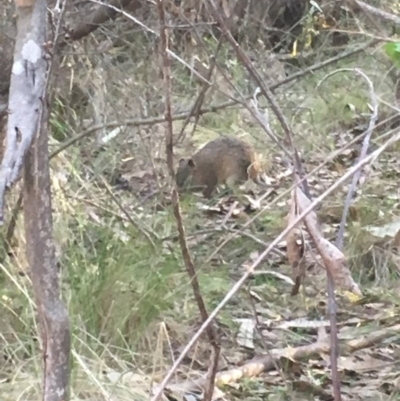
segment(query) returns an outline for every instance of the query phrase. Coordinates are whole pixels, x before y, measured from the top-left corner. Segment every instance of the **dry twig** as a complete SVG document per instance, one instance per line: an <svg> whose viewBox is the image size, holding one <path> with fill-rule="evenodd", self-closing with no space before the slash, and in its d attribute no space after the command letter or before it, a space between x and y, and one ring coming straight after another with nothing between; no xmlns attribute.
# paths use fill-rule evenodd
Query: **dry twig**
<svg viewBox="0 0 400 401"><path fill-rule="evenodd" d="M216 377L216 385L221 386L234 383L245 377L251 378L272 370L278 365L281 359L289 359L296 362L300 362L311 358L320 357L321 354L328 354L330 347L330 343L319 338L315 343L297 347L289 347L282 349L271 350L269 354L264 356L258 356L247 362L241 367L218 373ZM400 325L399 324L379 330L366 336L359 338L341 342L341 347L346 355L362 349L369 347L393 336L400 330ZM175 383L169 386L171 391L179 393L184 393L196 390L203 387L205 383L205 378L201 377L195 380Z"/></svg>
<svg viewBox="0 0 400 401"><path fill-rule="evenodd" d="M179 237L179 241L186 269L191 281L193 291L199 310L203 324L209 317L201 292L194 265L187 243L180 207L179 197L175 180L174 162L173 155L173 131L171 105L171 88L170 61L168 49L168 40L163 0L157 0L160 19L160 27L162 62L163 66L162 70L165 89L165 119L167 124L166 131L166 150L168 167L173 186L172 193L172 201L174 213L177 223ZM212 349L210 360L210 364L205 387L204 400L211 401L213 395L214 389L215 376L217 371L220 350L217 335L212 324L207 326L206 330ZM160 396L164 388L161 387L154 399L156 401Z"/></svg>
<svg viewBox="0 0 400 401"><path fill-rule="evenodd" d="M259 87L262 93L269 103L273 111L281 125L286 135L286 140L293 152L295 168L296 168L302 178L304 174L300 161L300 157L299 157L293 142L293 138L292 131L286 119L274 97L270 88L266 85L258 72L254 67L250 59L236 41L232 34L229 30L224 17L219 12L214 0L207 0L207 3L211 9L213 15L222 29L223 34L231 44L236 53L238 59L243 64ZM303 184L306 195L310 197L310 190L309 192L307 181L304 179Z"/></svg>
<svg viewBox="0 0 400 401"><path fill-rule="evenodd" d="M121 126L147 126L156 124L165 123L165 119L164 115L159 117L143 119L135 119L122 121L112 121L105 124L97 124L88 128L79 134L67 140L56 150L51 154L51 158L55 156L80 140L95 133L100 130L107 128L113 128ZM353 50L348 51L324 61L325 62L318 63L303 70L293 74L278 82L268 87L272 91L283 85L284 85L313 72L323 68L342 59L358 53L379 42L381 40L372 40ZM220 110L226 109L241 103L241 100L230 100L222 103L203 108L197 111L197 115L201 116L208 113L218 112ZM177 114L171 117L173 121L186 120L190 114L190 111L183 113ZM254 95L250 95L244 99L249 101Z"/></svg>
<svg viewBox="0 0 400 401"><path fill-rule="evenodd" d="M238 58L247 69L249 73L258 85L262 93L268 101L273 111L281 125L286 135L286 142L290 147L293 154L293 163L296 170L294 176L300 175L301 181L296 180L299 186L301 182L305 193L310 200L311 197L307 181L304 177L305 176L298 152L294 143L292 131L270 89L264 83L261 77L250 61L248 57L236 41L229 30L223 16L219 13L214 0L208 0L207 2L212 10L214 16L220 25L224 35L231 44L235 51ZM331 318L332 326L331 334L332 338L332 352L331 356L332 378L334 385L334 393L335 401L341 401L340 384L337 368L337 337L335 328L336 326L336 304L334 292L334 284L332 278L327 268L329 307L329 313ZM265 131L270 135L269 129Z"/></svg>
<svg viewBox="0 0 400 401"><path fill-rule="evenodd" d="M154 249L156 249L156 246L154 242L149 233L151 233L157 240L157 234L149 230L148 231L139 224L133 220L129 213L128 212L120 202L113 192L109 185L103 176L100 176L101 179L107 192L111 197L114 202L127 219L137 230L143 234L143 235Z"/></svg>
<svg viewBox="0 0 400 401"><path fill-rule="evenodd" d="M375 7L360 0L348 0L347 2L349 3L351 7L359 8L366 12L367 13L379 18L385 21L389 21L394 23L398 25L400 25L400 17L399 17L395 15L379 9Z"/></svg>
<svg viewBox="0 0 400 401"><path fill-rule="evenodd" d="M375 127L378 116L378 102L374 87L372 82L366 74L357 68L355 69L343 68L332 72L326 76L318 83L317 87L319 87L322 83L324 81L335 74L342 72L354 72L363 77L367 82L369 89L372 109L372 113L366 133L364 137L360 154L358 160L362 160L366 156L371 136ZM336 243L339 249L343 249L343 243L344 231L348 213L353 196L362 171L360 169L353 177L352 182L349 188L346 198L343 212L337 237Z"/></svg>
<svg viewBox="0 0 400 401"><path fill-rule="evenodd" d="M339 69L327 75L318 85L319 87L323 81L334 74L344 71L353 71L360 75L366 80L369 87L373 111L363 142L362 148L358 161L362 160L366 156L371 135L375 126L378 115L378 103L372 82L360 69ZM327 269L328 279L328 285L329 307L331 322L331 338L332 342L331 355L331 361L335 360L335 366L332 366L332 373L335 367L335 376L337 375L337 368L338 346L336 316L336 305L332 275L332 270ZM348 212L362 170L361 169L354 174L345 201L344 208L336 241L337 251L340 252L343 247L343 242L345 226ZM342 258L341 254L336 256ZM335 382L339 380L337 376ZM324 264L328 267L328 263Z"/></svg>

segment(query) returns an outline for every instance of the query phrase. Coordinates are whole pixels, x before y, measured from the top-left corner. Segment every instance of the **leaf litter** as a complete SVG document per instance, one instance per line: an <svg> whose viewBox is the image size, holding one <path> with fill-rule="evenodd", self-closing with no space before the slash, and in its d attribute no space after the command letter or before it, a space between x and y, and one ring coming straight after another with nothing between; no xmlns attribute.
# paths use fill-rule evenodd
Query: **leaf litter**
<svg viewBox="0 0 400 401"><path fill-rule="evenodd" d="M330 400L331 392L327 308L325 264L332 264L338 281L344 289L357 290L358 277L353 275L346 253L335 249L330 242L336 231L341 212L340 202L334 208L329 198L321 207L290 232L286 238L252 276L248 283L226 309L226 314L219 316L216 322L222 347L214 399L271 399L281 400L288 396L299 400ZM363 288L364 298L341 297L338 286L338 333L341 353L338 362L344 400L391 400L399 390L400 376L398 369L400 338L396 332L400 332L400 297L382 288ZM211 203L198 196L196 206L200 223L190 226L187 234L189 246L196 250L201 245L214 248L235 232L239 237L244 249L239 249L237 242L226 250L218 253L208 262L213 269L229 263L231 280L256 259L278 230L284 229L284 216L288 223L309 204L300 190L293 191L290 202L284 197L265 214L267 220L260 224L257 220L242 231L243 225L291 185L291 172L281 165L272 183L279 186L271 192L266 200L259 202L258 193L248 193L240 198L230 195L221 197ZM206 338L202 338L183 363L174 382L169 385L164 399L200 400L209 357L209 346ZM389 210L379 223L362 226L362 231L376 236L369 244L382 246L382 240L394 246L398 243L397 226L390 218L395 214ZM174 330L171 325L170 349L176 357L187 341L200 325L197 320L188 326L182 324ZM314 194L318 195L342 174L335 164L317 173L313 187ZM120 375L111 369L107 375L111 383L136 386L141 381L147 392L150 377L146 374ZM353 206L353 217L361 218L359 202L376 194L370 189L379 177L372 174L357 193ZM123 241L130 235L125 215L114 210L124 224L114 225L115 235ZM96 210L96 205L88 205L89 216L101 226L107 226L108 222ZM142 209L129 198L123 201L123 207L134 216ZM135 176L141 181L140 188L154 187L147 172ZM391 194L379 199L397 201L397 186L392 183L385 190ZM349 152L341 161L344 169L353 163L353 153ZM144 223L154 218L150 213L140 212L140 220ZM399 170L397 159L388 157L387 164ZM267 231L262 227L279 220L279 225ZM169 252L167 245L173 237L165 237L162 248ZM294 297L290 295L297 281L299 293ZM153 378L158 382L162 376L162 371ZM166 205L161 205L158 211L162 213Z"/></svg>
<svg viewBox="0 0 400 401"><path fill-rule="evenodd" d="M400 329L399 296L386 293L387 299L382 298L383 292L376 288L364 288L362 293L358 282L353 277L350 260L329 241L337 230L338 223L326 222L321 225L318 221L319 212L311 212L304 220L304 226L295 227L278 246L285 254L273 253L265 264L279 268L269 269L262 268L254 273L247 289L243 290L240 307L228 307L228 312L236 323L235 336L222 336L221 368L216 380L221 392L215 393L213 399L277 399L276 387L280 385L283 393L295 395L297 400L331 400L330 362L329 355L329 321L326 317L327 305L325 268L330 268L337 284L338 301L338 335L341 353L338 362L343 400L393 400L399 390L400 376L398 372L400 336L396 334ZM209 221L204 225L228 229L238 225L238 218L251 215L262 209L266 201L259 204L252 194L241 197L242 202L231 196L221 198L212 205L199 202L197 207ZM205 372L186 371L186 377L191 377L190 381L183 379L176 381L168 387L171 392L185 394L195 388L202 388ZM315 179L314 194L320 193L341 175L342 171L337 162L318 173ZM364 226L364 230L393 241L399 238L397 223L393 221L379 226ZM359 219L357 201L370 198L369 188L376 179L371 175L362 180L350 212L352 218ZM288 217L288 223L310 203L298 187L292 194ZM274 177L282 188L272 193L272 199L290 185L290 173L282 171ZM343 170L354 163L355 151L349 151L342 158ZM248 260L241 264L242 269L258 257L262 249L248 253ZM281 201L275 206L283 211L288 209L287 201ZM300 283L303 287L295 298L290 295L296 285L300 288ZM260 238L260 233L252 231L249 227L239 236L249 232ZM342 210L338 206L338 221ZM342 198L348 188L343 187ZM260 240L265 242L269 235ZM327 205L321 205L325 212ZM272 279L261 279L267 276Z"/></svg>
<svg viewBox="0 0 400 401"><path fill-rule="evenodd" d="M357 291L359 283L351 268L350 260L330 242L336 232L342 209L335 194L335 200L328 199L317 212L313 212L280 243L278 248L253 275L247 286L228 307L227 314L217 319L222 349L217 380L220 388L215 390L213 399L283 399L285 394L299 400L329 400L331 392L329 350L325 266L330 265L336 274L337 281L343 288ZM399 297L382 288L363 288L364 298L341 297L338 285L338 324L341 355L338 360L344 400L395 400L400 381L398 372L399 350ZM241 259L236 258L237 243L225 253L219 253L209 261L213 268L226 264L231 265L232 279L256 259L265 247L283 225L267 231L258 222L242 231L242 225L291 185L292 172L281 163L277 163L271 184L276 187L266 200L258 203L258 193L247 194L240 198L231 195L223 196L211 203L199 197L195 204L201 223L187 232L189 246L194 249L202 244L209 248L224 241L233 231L248 241L244 246ZM206 370L209 356L207 340L203 338L185 360L174 383L168 386L167 399L201 399L201 386ZM395 156L379 160L379 174L373 169L357 192L350 218L356 222L363 218L362 201L375 202L377 184L386 188L379 200L398 202L398 187L392 177L399 173L399 163ZM385 209L384 219L362 227L363 231L378 237L369 239L370 246L399 243L394 209ZM353 163L357 153L349 151L316 174L311 182L313 195L319 195ZM300 189L292 192L291 202L284 197L266 213L287 218L288 223L309 204ZM131 190L145 198L150 190L158 187L150 180L155 177L151 169L132 175L133 182L139 184ZM185 335L172 335L171 351L176 356L200 323L193 321L190 327L183 325L177 330ZM131 234L125 230L129 224L114 225L115 235L123 241ZM101 226L107 226L108 222L90 206L90 217ZM123 207L134 215L140 210L129 198L123 202ZM148 375L126 376L125 385L133 379L142 380L148 386ZM111 382L119 383L118 373L112 372L107 375ZM289 295L298 282L299 292L295 298ZM322 160L315 156L307 167L315 166ZM144 212L140 217L144 222L154 217ZM347 136L338 136L342 142L348 141ZM114 211L126 223L124 215ZM281 390L282 398L277 396L277 388ZM160 205L159 212L164 210L165 205ZM219 239L214 243L214 233ZM162 245L168 245L169 237Z"/></svg>
<svg viewBox="0 0 400 401"><path fill-rule="evenodd" d="M329 400L331 391L329 360L329 340L320 334L321 330L329 330L329 324L326 318L326 289L324 264L332 264L338 283L357 292L357 284L352 277L344 254L332 246L328 239L336 232L334 222L319 225L317 218L321 212L312 212L305 221L305 227L296 226L279 246L281 253L272 253L266 264L254 273L247 289L242 290L240 305L231 305L227 311L237 328L227 327L221 319L217 320L222 348L217 382L220 387L216 388L213 399L276 399L276 388L280 387L283 393L296 394L296 399L308 399ZM399 310L400 298L394 302L392 297L385 301L373 287L360 299L338 298L338 321L341 355L338 361L344 400L369 400L388 399L399 390L400 376L397 372L400 340L390 330L377 341L368 341L368 337L385 328L398 325L400 318ZM228 229L240 230L242 223L262 208L267 201L258 204L254 194L244 196L245 204L230 195L222 197L211 205L200 198L195 207L203 216L200 234L188 232L189 245L194 248L200 242L209 243L211 231L220 232L221 240L229 233ZM168 399L201 399L202 387L208 359L208 342L203 338L196 350L188 355L176 381L170 384L166 393ZM308 202L299 189L293 192L289 209L288 222L306 207ZM316 195L323 190L339 176L326 169L317 179ZM388 227L372 230L379 238L396 237L397 232L392 223L388 223ZM291 184L289 172L284 172L277 178L281 188L270 195L272 199ZM258 245L236 269L245 269L247 264L258 257L263 248ZM271 232L266 235L248 228L241 235L250 234L266 243L273 238ZM302 289L296 297L291 297L290 293L296 280L303 284ZM284 214L288 209L288 202L281 200L276 207ZM365 340L365 348L353 349L355 340ZM176 353L184 345L185 339L173 345ZM231 259L221 256L218 263L231 263ZM112 381L117 380L118 374L114 372L108 375ZM196 330L197 323L190 329L186 328L187 335ZM369 195L358 191L357 198ZM125 236L121 227L116 235ZM128 211L132 207L127 203L123 205ZM372 297L372 301L367 303L361 301Z"/></svg>

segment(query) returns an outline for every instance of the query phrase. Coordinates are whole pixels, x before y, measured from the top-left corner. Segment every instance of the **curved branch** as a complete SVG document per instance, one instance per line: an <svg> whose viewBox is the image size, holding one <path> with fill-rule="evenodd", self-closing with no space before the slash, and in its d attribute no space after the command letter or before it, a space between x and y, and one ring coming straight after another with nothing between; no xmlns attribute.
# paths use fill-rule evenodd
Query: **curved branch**
<svg viewBox="0 0 400 401"><path fill-rule="evenodd" d="M317 87L320 87L323 81L336 74L342 72L354 72L364 78L368 85L371 100L372 112L368 127L366 132L366 136L364 137L362 147L358 161L361 161L367 154L370 139L376 124L378 116L378 100L375 92L373 83L370 79L364 72L357 68L354 69L350 68L343 68L334 71L327 75L318 83ZM344 232L347 216L354 193L361 174L362 170L358 170L354 175L345 200L344 208L341 220L336 243L339 249L343 249L343 242Z"/></svg>

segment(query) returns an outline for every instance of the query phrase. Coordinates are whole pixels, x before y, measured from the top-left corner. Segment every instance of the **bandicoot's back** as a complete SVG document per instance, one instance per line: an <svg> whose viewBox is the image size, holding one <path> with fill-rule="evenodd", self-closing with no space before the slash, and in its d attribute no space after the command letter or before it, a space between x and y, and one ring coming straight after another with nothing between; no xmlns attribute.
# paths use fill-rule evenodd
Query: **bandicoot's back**
<svg viewBox="0 0 400 401"><path fill-rule="evenodd" d="M202 148L195 153L191 158L180 160L176 176L177 185L181 188L188 185L192 187L199 187L203 189L203 195L209 199L216 187L221 184L226 184L229 186L235 183L243 183L250 178L258 183L258 177L260 168L257 155L251 145L244 141L233 137L217 138L209 142Z"/></svg>

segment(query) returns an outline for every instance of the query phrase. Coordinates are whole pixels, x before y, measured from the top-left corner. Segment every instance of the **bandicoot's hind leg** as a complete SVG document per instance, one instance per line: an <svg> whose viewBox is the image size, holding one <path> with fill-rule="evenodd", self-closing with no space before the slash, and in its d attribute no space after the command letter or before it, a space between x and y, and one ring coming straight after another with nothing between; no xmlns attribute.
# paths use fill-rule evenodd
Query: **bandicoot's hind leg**
<svg viewBox="0 0 400 401"><path fill-rule="evenodd" d="M239 186L247 183L248 181L245 176L242 175L242 177L234 176L229 178L226 182L227 190L234 195L238 204L239 210L240 210L239 214L235 214L235 219L237 218L239 223L244 225L244 224L248 223L251 218L246 210L242 210L244 206L248 205L248 200L245 195L240 189ZM257 233L254 221L249 224L249 227L254 234Z"/></svg>
<svg viewBox="0 0 400 401"><path fill-rule="evenodd" d="M226 188L227 188L225 193L231 195L235 196L241 203L243 194L239 187L244 184L245 184L247 180L246 179L245 177L241 177L236 175L237 176L230 176L225 182Z"/></svg>
<svg viewBox="0 0 400 401"><path fill-rule="evenodd" d="M217 182L218 184L216 177L208 177L207 183L202 192L204 197L208 199L210 199L211 198L213 193L217 186Z"/></svg>
<svg viewBox="0 0 400 401"><path fill-rule="evenodd" d="M213 191L214 188L209 186L206 186L203 190L202 192L204 197L208 199L211 199Z"/></svg>

